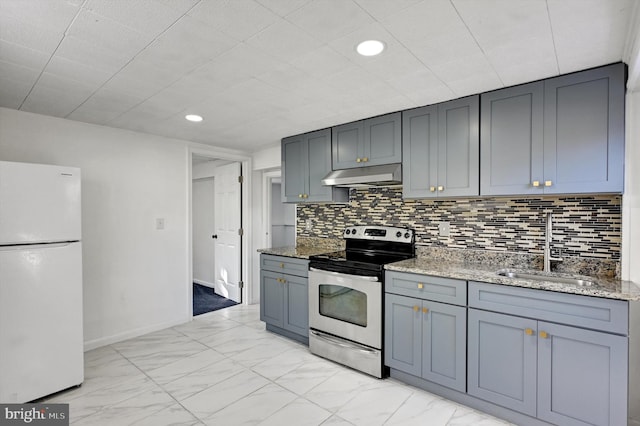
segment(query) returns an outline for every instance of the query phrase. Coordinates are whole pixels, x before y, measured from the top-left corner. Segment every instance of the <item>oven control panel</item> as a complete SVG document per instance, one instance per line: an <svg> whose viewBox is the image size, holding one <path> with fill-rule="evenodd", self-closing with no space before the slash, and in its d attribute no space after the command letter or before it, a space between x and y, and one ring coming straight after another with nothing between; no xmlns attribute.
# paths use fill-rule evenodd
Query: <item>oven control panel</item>
<svg viewBox="0 0 640 426"><path fill-rule="evenodd" d="M343 233L343 237L346 239L376 240L398 242L413 243L414 241L415 234L414 230L407 228L390 227L380 226L347 226Z"/></svg>

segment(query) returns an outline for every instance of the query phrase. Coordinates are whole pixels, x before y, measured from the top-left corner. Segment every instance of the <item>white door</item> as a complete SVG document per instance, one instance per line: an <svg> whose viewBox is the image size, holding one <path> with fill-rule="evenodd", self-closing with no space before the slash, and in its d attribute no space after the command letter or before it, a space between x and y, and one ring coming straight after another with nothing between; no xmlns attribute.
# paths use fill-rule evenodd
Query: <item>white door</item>
<svg viewBox="0 0 640 426"><path fill-rule="evenodd" d="M214 178L207 178L203 179L198 179L193 181L193 278L196 283L214 288L215 276L215 239L213 238L216 233L214 218L215 193L214 182Z"/></svg>
<svg viewBox="0 0 640 426"><path fill-rule="evenodd" d="M215 289L216 293L240 303L241 299L241 290L239 286L241 254L241 237L239 231L241 227L241 186L239 178L241 172L240 163L234 163L216 168L214 175L215 199L216 206L215 211L215 227L216 231L215 248Z"/></svg>

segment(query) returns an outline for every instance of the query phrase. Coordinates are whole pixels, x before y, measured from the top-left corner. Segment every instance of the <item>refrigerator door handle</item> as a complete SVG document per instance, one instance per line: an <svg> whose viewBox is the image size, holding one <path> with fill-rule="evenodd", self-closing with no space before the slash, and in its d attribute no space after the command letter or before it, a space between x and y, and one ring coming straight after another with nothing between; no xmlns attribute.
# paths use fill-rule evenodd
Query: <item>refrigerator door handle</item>
<svg viewBox="0 0 640 426"><path fill-rule="evenodd" d="M0 246L0 251L28 250L36 250L41 249L56 248L65 247L78 241L69 241L71 242L47 243L28 244L12 245L8 245Z"/></svg>

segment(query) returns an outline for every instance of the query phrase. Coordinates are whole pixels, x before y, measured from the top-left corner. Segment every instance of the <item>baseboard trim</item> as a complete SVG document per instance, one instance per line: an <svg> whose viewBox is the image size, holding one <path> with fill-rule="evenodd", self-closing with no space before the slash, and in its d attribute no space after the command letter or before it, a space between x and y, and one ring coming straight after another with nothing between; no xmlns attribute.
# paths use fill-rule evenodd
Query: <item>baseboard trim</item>
<svg viewBox="0 0 640 426"><path fill-rule="evenodd" d="M172 327L189 322L194 318L192 317L184 317L184 318L152 325L135 329L109 336L96 339L88 340L84 342L84 350L85 352L119 342L146 334Z"/></svg>
<svg viewBox="0 0 640 426"><path fill-rule="evenodd" d="M194 277L193 281L194 283L211 288L215 288L215 284L207 281L196 279Z"/></svg>

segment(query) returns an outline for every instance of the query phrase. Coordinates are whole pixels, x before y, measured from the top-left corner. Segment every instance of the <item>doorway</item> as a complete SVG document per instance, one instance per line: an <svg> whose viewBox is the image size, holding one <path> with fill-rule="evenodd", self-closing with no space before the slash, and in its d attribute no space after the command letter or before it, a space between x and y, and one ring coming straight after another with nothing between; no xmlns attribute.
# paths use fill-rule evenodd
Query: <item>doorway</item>
<svg viewBox="0 0 640 426"><path fill-rule="evenodd" d="M281 183L279 178L271 179L271 222L270 226L271 238L271 246L276 247L295 246L295 234L296 206L292 203L283 203L281 195Z"/></svg>
<svg viewBox="0 0 640 426"><path fill-rule="evenodd" d="M242 209L241 162L229 161L193 154L192 159L191 201L192 223L192 278L193 286L191 297L194 316L242 302Z"/></svg>

